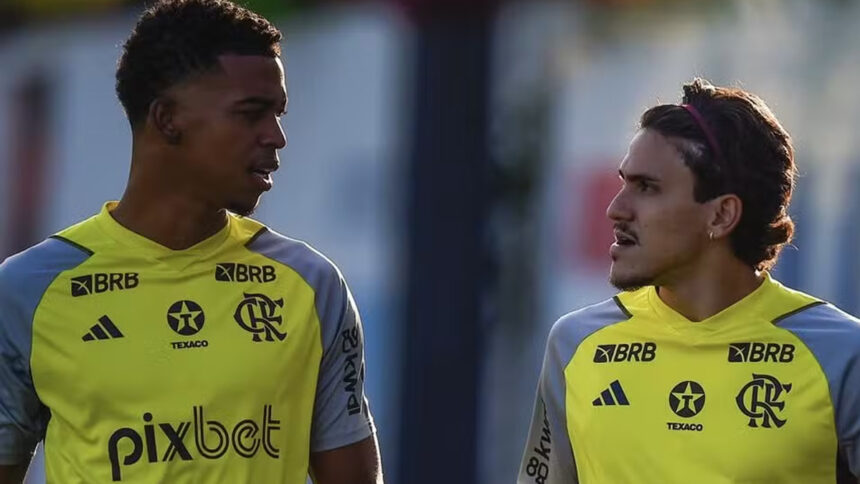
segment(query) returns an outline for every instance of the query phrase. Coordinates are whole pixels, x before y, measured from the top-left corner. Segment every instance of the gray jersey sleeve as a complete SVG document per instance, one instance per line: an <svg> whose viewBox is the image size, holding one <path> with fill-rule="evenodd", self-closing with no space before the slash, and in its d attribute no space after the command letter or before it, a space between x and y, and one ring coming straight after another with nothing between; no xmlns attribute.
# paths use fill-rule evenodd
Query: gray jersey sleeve
<svg viewBox="0 0 860 484"><path fill-rule="evenodd" d="M332 290L332 305L323 328L324 351L320 369L312 431L311 451L320 451L344 446L367 438L374 432L373 423L364 391L365 365L364 356L364 338L360 318L353 297L342 279L338 277L339 282Z"/></svg>
<svg viewBox="0 0 860 484"><path fill-rule="evenodd" d="M561 352L557 341L558 322L550 333L538 386L536 401L523 459L519 473L518 484L574 484L578 482L572 449L566 430L564 366L572 354L566 356Z"/></svg>
<svg viewBox="0 0 860 484"><path fill-rule="evenodd" d="M294 268L315 291L315 307L320 322L323 351L316 392L311 430L310 451L315 452L337 448L357 442L371 436L375 431L364 390L364 340L361 322L354 300L341 274L329 260L305 244L267 230L255 238L247 247Z"/></svg>
<svg viewBox="0 0 860 484"><path fill-rule="evenodd" d="M628 319L629 315L615 298L569 314L563 317L553 325L548 338L531 425L517 480L518 484L579 484L574 455L567 429L566 393L571 382L565 380L564 372L580 343L589 335L611 324Z"/></svg>
<svg viewBox="0 0 860 484"><path fill-rule="evenodd" d="M844 480L848 473L855 477L860 477L860 320L829 304L815 304L778 320L777 325L792 332L808 347L818 361L827 378L834 411L838 442L838 455L837 455L839 482L857 482L853 477Z"/></svg>
<svg viewBox="0 0 860 484"><path fill-rule="evenodd" d="M44 292L60 273L77 265L90 255L86 251L55 239L48 239L40 244L7 259L0 266L0 465L12 465L27 462L34 448L44 436L50 414L37 396L32 379L30 365L33 317Z"/></svg>

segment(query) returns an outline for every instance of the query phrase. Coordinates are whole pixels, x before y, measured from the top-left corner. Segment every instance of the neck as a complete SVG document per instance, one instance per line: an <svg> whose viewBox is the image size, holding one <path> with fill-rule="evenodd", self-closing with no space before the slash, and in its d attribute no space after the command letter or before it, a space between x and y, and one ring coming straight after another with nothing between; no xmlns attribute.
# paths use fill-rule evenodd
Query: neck
<svg viewBox="0 0 860 484"><path fill-rule="evenodd" d="M117 222L134 232L171 249L178 250L185 249L194 245L217 233L227 222L227 212L222 208L214 207L202 200L195 199L188 191L172 185L159 167L159 163L141 163L133 159L129 182L122 198L111 214Z"/></svg>
<svg viewBox="0 0 860 484"><path fill-rule="evenodd" d="M683 281L675 281L657 288L660 299L674 310L691 321L696 322L709 318L739 301L754 291L765 280L763 276L733 256L721 259L715 264L707 264L700 270L683 278Z"/></svg>

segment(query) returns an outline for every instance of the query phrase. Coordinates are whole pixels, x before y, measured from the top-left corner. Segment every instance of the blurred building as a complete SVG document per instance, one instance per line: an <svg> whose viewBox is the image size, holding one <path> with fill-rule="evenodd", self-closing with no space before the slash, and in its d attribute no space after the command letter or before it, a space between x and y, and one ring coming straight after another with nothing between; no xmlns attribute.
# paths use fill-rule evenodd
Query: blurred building
<svg viewBox="0 0 860 484"><path fill-rule="evenodd" d="M290 141L273 191L265 196L257 217L282 232L313 244L339 265L353 289L363 317L367 339L368 390L377 419L388 483L415 482L402 467L426 435L404 406L407 398L426 400L426 408L445 408L477 398L474 422L457 421L450 441L474 440L474 459L458 463L442 445L422 456L435 467L452 469L448 483L500 484L514 481L530 417L545 338L552 323L562 314L613 294L606 280L611 230L603 212L619 186L615 173L642 111L657 102L678 102L681 84L699 75L715 83L740 85L762 96L794 138L800 172L792 214L798 225L795 243L785 250L775 275L789 285L832 300L848 312L860 313L860 232L851 216L860 210L860 197L853 184L860 181L860 92L853 87L860 79L860 3L834 0L538 1L461 3L406 0L395 2L288 2L260 0L247 3L275 19L286 35L284 52L291 109L284 122ZM96 212L104 201L121 196L130 158L130 132L113 90L115 61L142 3L113 0L6 0L0 12L0 259ZM465 172L438 160L438 198L461 196L471 185L456 183L463 176L487 178L479 184L487 205L479 231L484 277L476 278L474 326L481 338L476 360L464 364L479 377L473 394L420 392L421 380L434 371L409 358L411 287L417 260L437 260L432 242L415 254L414 191L427 189L416 181L416 164L426 166L455 151L445 151L446 131L422 141L438 124L415 118L451 116L434 110L436 84L426 82L438 71L415 66L447 67L431 56L447 43L446 57L459 47L486 57L486 118L447 143L485 143L488 169ZM485 37L464 35L464 25L451 18L482 15L489 26ZM427 411L427 425L444 426L449 414ZM447 269L453 287L460 274L454 266ZM437 232L429 242L459 235ZM480 76L481 70L463 69L464 76ZM403 391L410 379L418 390Z"/></svg>

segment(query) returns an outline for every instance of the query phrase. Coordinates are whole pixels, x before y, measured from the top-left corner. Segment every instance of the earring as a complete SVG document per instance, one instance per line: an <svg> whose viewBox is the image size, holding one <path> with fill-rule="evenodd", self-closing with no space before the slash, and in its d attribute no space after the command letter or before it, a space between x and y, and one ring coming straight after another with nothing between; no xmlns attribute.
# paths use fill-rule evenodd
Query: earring
<svg viewBox="0 0 860 484"><path fill-rule="evenodd" d="M181 139L181 133L179 132L172 132L167 135L167 140L169 144L173 145L177 145L180 143Z"/></svg>
<svg viewBox="0 0 860 484"><path fill-rule="evenodd" d="M710 231L708 232L709 240L713 241L714 240L714 236L713 232Z"/></svg>

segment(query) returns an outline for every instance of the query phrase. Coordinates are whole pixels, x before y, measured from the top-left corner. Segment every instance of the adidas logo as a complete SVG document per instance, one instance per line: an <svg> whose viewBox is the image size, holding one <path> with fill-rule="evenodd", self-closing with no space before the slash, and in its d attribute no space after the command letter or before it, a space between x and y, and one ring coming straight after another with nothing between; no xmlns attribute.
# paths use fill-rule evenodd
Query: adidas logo
<svg viewBox="0 0 860 484"><path fill-rule="evenodd" d="M601 392L600 396L593 401L593 406L611 406L618 405L629 406L630 404L623 390L619 381L616 380L611 383L609 387Z"/></svg>
<svg viewBox="0 0 860 484"><path fill-rule="evenodd" d="M99 324L93 325L88 333L85 334L82 338L83 342L98 340L103 340L120 338L125 337L106 314L99 319Z"/></svg>

